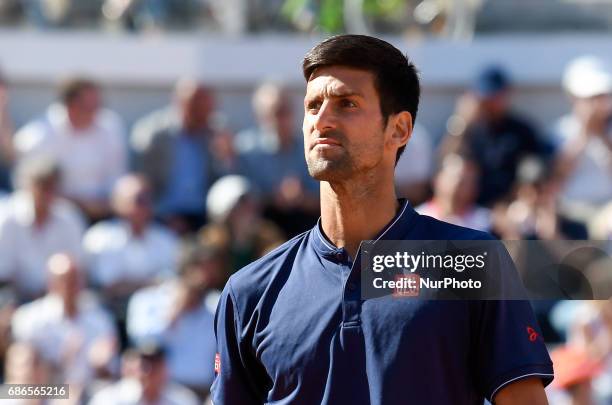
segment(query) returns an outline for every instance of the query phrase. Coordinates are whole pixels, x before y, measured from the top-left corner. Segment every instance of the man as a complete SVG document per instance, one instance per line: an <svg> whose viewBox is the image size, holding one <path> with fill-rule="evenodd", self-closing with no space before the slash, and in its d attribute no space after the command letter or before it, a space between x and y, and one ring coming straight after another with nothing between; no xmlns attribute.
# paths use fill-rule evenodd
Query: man
<svg viewBox="0 0 612 405"><path fill-rule="evenodd" d="M478 167L474 162L456 154L448 154L443 160L433 183L433 198L415 209L421 214L428 215L446 222L483 231L491 231L491 214L489 210L476 204L480 174Z"/></svg>
<svg viewBox="0 0 612 405"><path fill-rule="evenodd" d="M215 352L215 342L213 333L214 315L220 291L210 287L218 284L224 278L222 257L216 249L190 243L184 245L180 260L178 277L162 284L137 291L132 297L128 306L127 329L130 340L137 345L152 341L158 342L166 348L169 373L172 380L185 385L197 393L203 399L207 397L210 386L214 377L213 370L210 366L214 360Z"/></svg>
<svg viewBox="0 0 612 405"><path fill-rule="evenodd" d="M176 84L174 106L153 113L139 121L135 126L131 138L131 143L136 155L137 169L146 175L151 182L156 213L180 234L198 229L205 221L204 207L206 194L210 185L216 176L210 144L215 133L211 120L215 105L214 96L211 89L191 79L182 79Z"/></svg>
<svg viewBox="0 0 612 405"><path fill-rule="evenodd" d="M237 133L235 147L239 155L240 171L251 181L261 194L264 207L264 214L279 225L287 235L295 235L311 227L318 214L318 184L309 176L303 161L303 148L301 140L297 134L291 97L288 90L277 84L264 82L255 92L253 98L253 107L259 126Z"/></svg>
<svg viewBox="0 0 612 405"><path fill-rule="evenodd" d="M124 355L124 364L122 368L122 378L118 381L99 390L89 401L89 405L197 405L199 400L190 390L170 380L166 363L166 355L163 348L154 344L143 344L134 351L128 350Z"/></svg>
<svg viewBox="0 0 612 405"><path fill-rule="evenodd" d="M557 165L557 175L562 184L562 192L561 199L564 210L578 219L589 221L596 211L612 200L612 67L602 59L591 56L583 56L572 61L566 69L563 80L563 86L571 98L572 111L557 121L553 131L560 150Z"/></svg>
<svg viewBox="0 0 612 405"><path fill-rule="evenodd" d="M12 329L15 340L33 345L54 368L58 381L84 387L99 376L108 377L112 371L112 364L116 354L118 344L116 331L111 318L93 296L83 289L83 280L82 273L74 259L64 253L59 253L52 256L48 261L49 283L48 292L44 297L24 305L17 309L12 320Z"/></svg>
<svg viewBox="0 0 612 405"><path fill-rule="evenodd" d="M46 263L50 256L59 251L69 252L75 259L82 256L81 241L84 230L83 218L77 208L69 202L58 197L57 191L61 176L58 164L52 159L43 159L29 158L21 161L17 168L17 189L9 198L0 212L0 281L7 281L15 290L20 301L31 300L40 296L45 292L47 282Z"/></svg>
<svg viewBox="0 0 612 405"><path fill-rule="evenodd" d="M44 117L28 124L15 135L14 142L17 158L47 156L57 160L62 171L61 194L76 203L84 212L90 220L98 220L110 214L108 198L114 182L126 169L127 157L123 124L117 114L101 107L101 96L99 86L94 82L85 78L74 78L63 83L60 92L60 100L49 107Z"/></svg>
<svg viewBox="0 0 612 405"><path fill-rule="evenodd" d="M318 224L232 276L226 285L217 309L216 326L219 353L214 366L218 373L211 389L214 404L259 404L264 403L321 404L482 404L484 396L498 404L547 404L543 386L552 378L552 365L542 341L538 339L535 322L527 301L439 301L395 299L389 296L362 300L360 280L360 243L364 240L488 239L488 234L448 224L416 213L406 202L396 200L393 181L394 165L410 137L418 105L419 83L415 68L400 51L382 40L365 36L347 35L330 38L314 47L304 58L303 70L307 83L303 129L308 172L321 183L321 217ZM531 342L527 327L535 333Z"/></svg>
<svg viewBox="0 0 612 405"><path fill-rule="evenodd" d="M83 240L84 249L89 259L91 279L97 287L101 288L105 297L110 300L127 300L128 296L138 289L174 275L178 245L177 238L166 228L152 222L153 211L149 181L143 176L136 174L126 174L118 180L113 190L112 205L118 219L99 222L87 231Z"/></svg>
<svg viewBox="0 0 612 405"><path fill-rule="evenodd" d="M448 122L449 133L443 141L441 149L442 155L450 153L468 154L478 165L481 172L487 174L480 177L478 204L490 207L503 198L512 190L519 162L527 155L536 155L543 159L551 158L553 150L552 146L539 137L531 124L511 109L511 83L507 73L499 67L491 66L480 72L471 89L458 100L456 111Z"/></svg>

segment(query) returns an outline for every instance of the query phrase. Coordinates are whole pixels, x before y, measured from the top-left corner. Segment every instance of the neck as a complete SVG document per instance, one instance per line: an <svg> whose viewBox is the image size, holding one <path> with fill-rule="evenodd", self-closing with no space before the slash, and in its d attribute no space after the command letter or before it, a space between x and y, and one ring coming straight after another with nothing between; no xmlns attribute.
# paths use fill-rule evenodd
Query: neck
<svg viewBox="0 0 612 405"><path fill-rule="evenodd" d="M63 306L65 317L71 319L75 318L78 312L78 310L76 300L72 299L65 299L64 297L63 302Z"/></svg>
<svg viewBox="0 0 612 405"><path fill-rule="evenodd" d="M134 222L130 222L130 228L133 235L138 238L142 237L144 235L146 228L146 223Z"/></svg>
<svg viewBox="0 0 612 405"><path fill-rule="evenodd" d="M352 257L356 256L361 241L373 239L394 217L398 209L398 204L391 175L390 181L383 184L377 181L384 176L371 176L370 179L355 181L350 180L340 184L325 182L321 182L321 225L325 234L335 246L345 248Z"/></svg>
<svg viewBox="0 0 612 405"><path fill-rule="evenodd" d="M35 204L34 213L34 223L36 227L40 227L44 226L47 221L49 217L49 209L48 207L40 206L36 206Z"/></svg>

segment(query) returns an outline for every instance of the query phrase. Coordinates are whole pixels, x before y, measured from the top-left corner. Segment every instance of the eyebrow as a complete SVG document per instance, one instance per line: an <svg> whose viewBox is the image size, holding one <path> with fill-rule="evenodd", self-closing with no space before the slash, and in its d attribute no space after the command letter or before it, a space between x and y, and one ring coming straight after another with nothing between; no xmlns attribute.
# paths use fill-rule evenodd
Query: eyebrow
<svg viewBox="0 0 612 405"><path fill-rule="evenodd" d="M363 97L366 97L362 94L356 91L350 90L346 90L348 91L340 91L328 93L328 96L331 98L355 97L365 98ZM310 100L314 100L318 98L320 98L320 94L312 97L306 97L305 100L310 101Z"/></svg>

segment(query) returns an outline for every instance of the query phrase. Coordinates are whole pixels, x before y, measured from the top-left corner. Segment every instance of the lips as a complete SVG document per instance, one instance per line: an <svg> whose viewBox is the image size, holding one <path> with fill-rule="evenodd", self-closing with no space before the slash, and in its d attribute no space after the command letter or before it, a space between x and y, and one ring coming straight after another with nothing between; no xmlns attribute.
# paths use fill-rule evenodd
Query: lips
<svg viewBox="0 0 612 405"><path fill-rule="evenodd" d="M319 145L339 146L341 146L340 142L334 139L330 138L318 138L316 139L315 139L312 145L312 149L313 148Z"/></svg>

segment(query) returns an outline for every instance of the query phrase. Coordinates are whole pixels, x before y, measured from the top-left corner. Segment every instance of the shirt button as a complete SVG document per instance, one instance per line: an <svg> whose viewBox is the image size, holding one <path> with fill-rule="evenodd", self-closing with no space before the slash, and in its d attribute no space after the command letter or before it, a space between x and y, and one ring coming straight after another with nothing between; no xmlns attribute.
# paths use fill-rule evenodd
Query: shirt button
<svg viewBox="0 0 612 405"><path fill-rule="evenodd" d="M335 254L335 258L339 261L342 261L344 258L344 254L341 252L339 252Z"/></svg>

